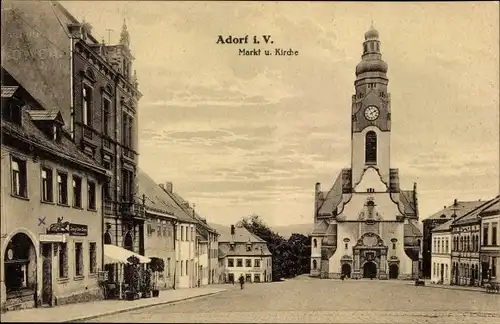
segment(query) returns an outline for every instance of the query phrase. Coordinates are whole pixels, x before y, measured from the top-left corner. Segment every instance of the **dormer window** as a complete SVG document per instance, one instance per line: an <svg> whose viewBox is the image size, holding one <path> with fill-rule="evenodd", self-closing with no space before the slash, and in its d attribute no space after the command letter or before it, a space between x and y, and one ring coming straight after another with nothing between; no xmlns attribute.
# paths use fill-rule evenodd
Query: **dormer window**
<svg viewBox="0 0 500 324"><path fill-rule="evenodd" d="M19 125L21 124L22 108L18 103L12 102L11 103L3 104L2 111L2 118L6 121L8 121Z"/></svg>
<svg viewBox="0 0 500 324"><path fill-rule="evenodd" d="M247 244L246 249L247 251L251 251L251 244Z"/></svg>
<svg viewBox="0 0 500 324"><path fill-rule="evenodd" d="M56 141L60 141L61 139L61 129L59 125L55 124L53 126L53 139Z"/></svg>
<svg viewBox="0 0 500 324"><path fill-rule="evenodd" d="M232 243L230 245L230 251L234 251L235 245L236 244Z"/></svg>

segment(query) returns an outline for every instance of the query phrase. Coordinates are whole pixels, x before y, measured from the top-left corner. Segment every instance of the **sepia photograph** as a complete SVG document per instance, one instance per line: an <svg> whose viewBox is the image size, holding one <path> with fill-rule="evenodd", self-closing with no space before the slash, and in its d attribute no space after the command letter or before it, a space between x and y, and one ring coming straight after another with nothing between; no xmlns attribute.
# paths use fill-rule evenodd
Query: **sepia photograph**
<svg viewBox="0 0 500 324"><path fill-rule="evenodd" d="M500 323L500 10L498 1L473 2L235 1L90 1L2 0L1 5L1 155L0 322L235 323Z"/></svg>

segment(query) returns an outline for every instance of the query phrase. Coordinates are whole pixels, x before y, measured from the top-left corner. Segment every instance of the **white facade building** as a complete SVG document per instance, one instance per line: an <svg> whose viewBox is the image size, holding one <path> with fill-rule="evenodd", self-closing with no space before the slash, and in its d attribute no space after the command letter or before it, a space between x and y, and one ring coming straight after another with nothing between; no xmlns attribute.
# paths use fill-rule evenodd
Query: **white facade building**
<svg viewBox="0 0 500 324"><path fill-rule="evenodd" d="M432 232L431 263L431 282L449 285L451 281L452 264L451 260L452 242L452 237L450 225L453 223L453 219L452 219L434 229Z"/></svg>
<svg viewBox="0 0 500 324"><path fill-rule="evenodd" d="M315 190L315 212L314 217L315 227L311 235L311 275L323 278L338 278L343 275L358 278L363 277L385 279L414 279L418 277L420 248L422 235L418 227L418 203L415 183L412 190L402 190L399 185L399 169L392 168L390 156L391 119L391 97L388 91L387 65L382 59L378 32L372 27L365 35L362 58L356 69L355 94L352 95L352 105L351 120L351 166L342 170L332 187L326 191L321 191L321 185L317 182Z"/></svg>
<svg viewBox="0 0 500 324"><path fill-rule="evenodd" d="M195 221L186 219L184 220L179 220L176 227L176 241L175 245L176 261L176 269L175 273L176 281L176 288L188 288L195 287L196 283L196 271L197 266L195 234Z"/></svg>

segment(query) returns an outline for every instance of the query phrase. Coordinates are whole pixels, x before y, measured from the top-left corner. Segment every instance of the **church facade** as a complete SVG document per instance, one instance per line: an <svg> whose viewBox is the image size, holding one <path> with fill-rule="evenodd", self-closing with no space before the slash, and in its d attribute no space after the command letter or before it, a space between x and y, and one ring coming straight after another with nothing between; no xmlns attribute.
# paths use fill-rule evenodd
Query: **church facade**
<svg viewBox="0 0 500 324"><path fill-rule="evenodd" d="M416 182L411 190L401 190L399 184L399 169L391 168L390 159L391 113L391 99L388 89L387 65L382 59L378 32L372 27L364 36L362 61L356 67L355 93L352 97L351 158L351 167L343 169L330 189L323 192L320 182L315 185L315 209L314 218L315 226L311 234L311 276L323 278L340 278L342 274L349 278L410 279L418 278L420 245L422 235L417 225L419 215L416 188Z"/></svg>

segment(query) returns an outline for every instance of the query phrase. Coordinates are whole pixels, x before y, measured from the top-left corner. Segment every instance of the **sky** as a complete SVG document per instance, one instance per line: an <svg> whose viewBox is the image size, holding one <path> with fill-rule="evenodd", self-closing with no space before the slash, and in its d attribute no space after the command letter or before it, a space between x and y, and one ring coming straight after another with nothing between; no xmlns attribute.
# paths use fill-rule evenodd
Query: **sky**
<svg viewBox="0 0 500 324"><path fill-rule="evenodd" d="M350 166L350 129L351 97L354 92L355 68L361 58L364 35L372 23L380 34L382 58L388 63L389 90L392 100L391 168L399 168L401 189L411 189L417 181L420 217L424 218L457 200L490 199L499 193L499 13L498 2L413 3L297 2L94 2L62 1L63 5L78 19L91 23L95 37L116 44L124 18L128 26L142 98L139 103L140 167L159 183L171 180L175 191L196 205L197 211L213 223L230 224L249 214L258 214L270 225L313 223L314 184L321 181L324 191L330 188L341 169ZM216 44L218 36L272 35L273 45ZM280 48L298 50L299 56L238 56L239 48Z"/></svg>

